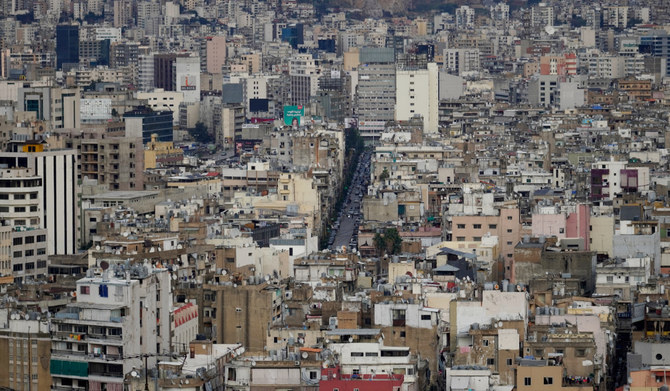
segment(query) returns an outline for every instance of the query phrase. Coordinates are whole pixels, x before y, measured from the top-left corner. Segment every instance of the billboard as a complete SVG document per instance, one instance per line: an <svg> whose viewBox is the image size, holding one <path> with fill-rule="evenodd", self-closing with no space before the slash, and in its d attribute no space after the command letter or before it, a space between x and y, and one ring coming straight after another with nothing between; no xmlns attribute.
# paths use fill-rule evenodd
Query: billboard
<svg viewBox="0 0 670 391"><path fill-rule="evenodd" d="M297 126L303 124L304 110L304 105L298 105L296 106L284 106L284 124L288 126Z"/></svg>

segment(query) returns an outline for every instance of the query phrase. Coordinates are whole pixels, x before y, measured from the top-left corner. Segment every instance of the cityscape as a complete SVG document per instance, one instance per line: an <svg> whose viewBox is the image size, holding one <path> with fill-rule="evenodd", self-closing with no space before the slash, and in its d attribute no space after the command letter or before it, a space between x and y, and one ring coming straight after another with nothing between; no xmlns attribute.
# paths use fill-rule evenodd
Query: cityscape
<svg viewBox="0 0 670 391"><path fill-rule="evenodd" d="M0 391L668 391L670 373L670 1L632 0L341 0L0 0Z"/></svg>

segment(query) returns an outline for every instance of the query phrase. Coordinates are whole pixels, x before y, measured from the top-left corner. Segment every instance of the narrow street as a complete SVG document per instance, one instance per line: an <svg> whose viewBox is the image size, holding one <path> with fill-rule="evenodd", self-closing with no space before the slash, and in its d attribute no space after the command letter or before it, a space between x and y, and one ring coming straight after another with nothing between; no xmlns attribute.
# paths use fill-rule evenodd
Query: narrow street
<svg viewBox="0 0 670 391"><path fill-rule="evenodd" d="M339 250L344 246L351 250L357 249L358 229L362 216L361 206L363 195L366 194L370 178L370 171L371 151L366 150L360 155L356 169L345 198L342 208L339 212L329 239L329 249L334 250Z"/></svg>

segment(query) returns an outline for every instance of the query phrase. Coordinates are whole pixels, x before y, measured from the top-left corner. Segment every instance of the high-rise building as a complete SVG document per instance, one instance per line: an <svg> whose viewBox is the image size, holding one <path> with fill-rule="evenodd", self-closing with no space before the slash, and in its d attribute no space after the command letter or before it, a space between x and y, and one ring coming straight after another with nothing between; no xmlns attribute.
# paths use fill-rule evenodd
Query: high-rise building
<svg viewBox="0 0 670 391"><path fill-rule="evenodd" d="M423 126L424 132L438 132L438 68L436 63L428 63L425 69L399 69L396 73L396 100L395 119L399 121L407 121L417 116L423 117Z"/></svg>
<svg viewBox="0 0 670 391"><path fill-rule="evenodd" d="M444 60L445 68L452 74L462 75L467 72L478 71L480 70L480 50L476 48L450 48L445 50L444 55Z"/></svg>
<svg viewBox="0 0 670 391"><path fill-rule="evenodd" d="M396 70L394 48L363 48L360 52L360 63L358 70L357 102L359 125L365 125L364 123L371 121L378 122L394 121L396 82ZM374 136L368 132L361 126L362 134L367 137Z"/></svg>
<svg viewBox="0 0 670 391"><path fill-rule="evenodd" d="M183 93L183 101L187 103L194 103L200 101L200 58L196 56L194 57L177 57L174 64L174 73L175 81L174 80L175 91Z"/></svg>
<svg viewBox="0 0 670 391"><path fill-rule="evenodd" d="M475 10L467 5L463 5L455 10L455 16L456 28L460 29L474 28L475 14Z"/></svg>
<svg viewBox="0 0 670 391"><path fill-rule="evenodd" d="M32 169L25 168L3 169L0 173L0 208L2 225L10 228L9 237L9 254L11 258L10 264L1 264L0 267L4 270L3 274L13 275L16 282L20 282L47 275L47 230L43 229L42 188L42 178L34 174Z"/></svg>
<svg viewBox="0 0 670 391"><path fill-rule="evenodd" d="M137 70L138 74L138 87L139 91L147 92L152 90L154 87L154 58L153 54L145 54L143 55L139 55L138 60L138 66Z"/></svg>
<svg viewBox="0 0 670 391"><path fill-rule="evenodd" d="M154 71L154 87L163 89L166 91L175 91L174 63L175 63L177 57L184 56L173 53L164 54L157 54L153 55Z"/></svg>
<svg viewBox="0 0 670 391"><path fill-rule="evenodd" d="M63 64L68 68L79 63L79 25L58 25L56 29L56 43L57 65L57 69L63 69Z"/></svg>
<svg viewBox="0 0 670 391"><path fill-rule="evenodd" d="M546 3L542 2L537 5L531 8L531 23L533 26L543 28L547 26L554 26L554 13L553 6Z"/></svg>
<svg viewBox="0 0 670 391"><path fill-rule="evenodd" d="M77 179L78 175L76 151L72 149L44 150L42 144L25 143L21 152L6 152L0 153L0 164L12 168L29 169L34 180L41 179L40 183L26 189L41 189L41 191L26 191L26 197L33 197L37 194L37 199L41 201L41 205L34 205L28 202L25 207L30 208L36 206L38 211L42 211L42 216L26 217L25 225L47 229L47 255L58 254L74 254L79 247L78 214L78 205L77 201L78 187ZM20 220L14 220L16 225L22 225ZM18 212L30 214L35 212L22 212ZM32 221L39 218L39 221Z"/></svg>
<svg viewBox="0 0 670 391"><path fill-rule="evenodd" d="M650 54L654 57L658 57L668 59L670 59L670 35L662 31L655 31L647 35L640 37L640 52ZM670 73L670 61L666 61L666 73Z"/></svg>
<svg viewBox="0 0 670 391"><path fill-rule="evenodd" d="M213 74L220 74L222 71L222 67L226 61L227 50L226 35L220 36L212 36L206 38L206 71Z"/></svg>
<svg viewBox="0 0 670 391"><path fill-rule="evenodd" d="M318 80L320 76L320 72L319 61L314 59L310 54L298 54L291 59L289 63L290 95L289 103L292 105L303 105L309 103L311 97L316 95L318 88Z"/></svg>

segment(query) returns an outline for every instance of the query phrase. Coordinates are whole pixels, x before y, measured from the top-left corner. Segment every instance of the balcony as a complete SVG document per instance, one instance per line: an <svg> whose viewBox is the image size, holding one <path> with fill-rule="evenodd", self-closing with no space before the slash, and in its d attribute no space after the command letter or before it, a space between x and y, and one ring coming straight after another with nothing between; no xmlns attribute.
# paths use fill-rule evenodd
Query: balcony
<svg viewBox="0 0 670 391"><path fill-rule="evenodd" d="M79 358L83 361L85 361L86 356L86 352L85 351L63 350L52 350L52 357L61 356L65 356L74 359L79 359Z"/></svg>
<svg viewBox="0 0 670 391"><path fill-rule="evenodd" d="M393 319L393 326L396 327L403 327L406 325L406 321L403 317L402 319Z"/></svg>

